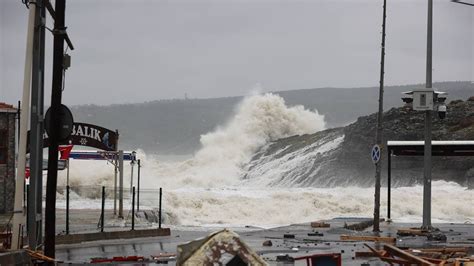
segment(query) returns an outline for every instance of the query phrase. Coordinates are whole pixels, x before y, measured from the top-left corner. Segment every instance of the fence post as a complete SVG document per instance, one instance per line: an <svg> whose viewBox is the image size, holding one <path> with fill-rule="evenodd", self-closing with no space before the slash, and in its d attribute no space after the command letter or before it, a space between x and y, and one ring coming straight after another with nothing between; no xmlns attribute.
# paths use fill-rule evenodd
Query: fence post
<svg viewBox="0 0 474 266"><path fill-rule="evenodd" d="M104 232L104 227L105 211L105 186L102 186L102 201L101 214L101 218L100 222L101 226L101 232Z"/></svg>
<svg viewBox="0 0 474 266"><path fill-rule="evenodd" d="M69 206L70 192L70 188L68 184L66 187L66 235L70 234L69 233Z"/></svg>
<svg viewBox="0 0 474 266"><path fill-rule="evenodd" d="M139 158L137 161L138 168L137 179L138 183L137 187L138 185L137 192L137 212L139 212L139 207L140 185L140 173L141 163Z"/></svg>
<svg viewBox="0 0 474 266"><path fill-rule="evenodd" d="M135 186L133 186L132 189L132 230L134 230L135 224Z"/></svg>
<svg viewBox="0 0 474 266"><path fill-rule="evenodd" d="M162 189L160 186L159 193L159 227L161 230L162 216Z"/></svg>

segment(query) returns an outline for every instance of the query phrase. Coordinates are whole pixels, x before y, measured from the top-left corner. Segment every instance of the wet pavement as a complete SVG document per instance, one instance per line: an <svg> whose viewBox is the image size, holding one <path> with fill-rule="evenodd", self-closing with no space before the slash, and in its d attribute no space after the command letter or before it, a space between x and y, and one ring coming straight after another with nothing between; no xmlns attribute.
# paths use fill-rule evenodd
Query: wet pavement
<svg viewBox="0 0 474 266"><path fill-rule="evenodd" d="M368 243L373 247L381 249L382 245L371 242L353 241L341 241L339 236L343 234L352 235L373 235L370 227L362 231L356 231L344 229L344 224L356 223L368 219L352 218L342 218L326 221L331 224L331 228L311 228L309 223L281 227L270 229L264 229L248 227L244 228L232 228L242 239L246 243L259 254L271 265L306 265L305 260L297 261L293 264L285 264L275 259L280 255L288 255L292 257L298 257L316 254L338 253L342 255L343 265L386 265L377 258L355 258L355 251L369 251L363 244ZM107 240L76 244L57 246L56 258L65 262L81 264L88 262L94 257L131 256L135 255L147 258L162 253L176 253L177 245L206 236L223 228L187 227L171 227L171 236L120 240ZM396 244L399 247L419 248L424 247L453 247L466 246L471 247L469 256L474 254L474 224L434 224L446 238L446 242L440 241L428 241L426 236L414 236L398 237ZM388 236L397 237L396 233L399 228L419 227L419 224L397 223L382 222L380 236ZM268 240L272 241L272 246L262 246L263 242ZM169 265L175 265L172 260Z"/></svg>

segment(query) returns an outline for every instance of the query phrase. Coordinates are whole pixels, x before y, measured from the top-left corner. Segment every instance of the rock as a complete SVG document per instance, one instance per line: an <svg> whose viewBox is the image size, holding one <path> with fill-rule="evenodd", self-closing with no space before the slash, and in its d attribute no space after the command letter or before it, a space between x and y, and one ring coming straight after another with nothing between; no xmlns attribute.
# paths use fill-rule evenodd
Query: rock
<svg viewBox="0 0 474 266"><path fill-rule="evenodd" d="M474 96L472 96L468 98L468 101L474 101Z"/></svg>
<svg viewBox="0 0 474 266"><path fill-rule="evenodd" d="M302 186L332 187L337 186L349 186L354 185L368 187L374 185L373 172L373 164L369 155L373 145L377 113L366 116L359 117L356 122L341 128L334 128L311 134L290 137L274 141L262 147L245 167L246 173L244 178L250 179L272 174L276 166L286 170L267 185L276 186L290 182ZM474 139L474 96L468 101L456 101L448 106L448 115L442 120L433 114L432 131L433 140L467 140ZM424 136L424 113L401 107L391 109L384 113L383 136L384 140L422 140ZM466 181L465 174L474 164L474 157L433 157L432 181L441 180L452 181L464 185ZM392 160L392 174L393 186L409 186L417 184L423 179L423 158L401 157ZM387 163L386 152L382 157L382 165ZM382 180L386 180L386 173L384 169ZM311 227L320 227L312 222ZM314 206L318 207L316 199Z"/></svg>
<svg viewBox="0 0 474 266"><path fill-rule="evenodd" d="M285 255L277 255L276 257L276 261L285 262L294 262L294 258L290 256L287 254Z"/></svg>
<svg viewBox="0 0 474 266"><path fill-rule="evenodd" d="M295 237L295 235L293 234L284 234L283 237L285 238L289 238L294 239Z"/></svg>
<svg viewBox="0 0 474 266"><path fill-rule="evenodd" d="M273 244L271 240L267 240L263 242L262 245L265 246L272 246Z"/></svg>
<svg viewBox="0 0 474 266"><path fill-rule="evenodd" d="M446 242L447 238L446 235L443 234L439 232L434 232L427 235L428 240L433 241L437 241Z"/></svg>

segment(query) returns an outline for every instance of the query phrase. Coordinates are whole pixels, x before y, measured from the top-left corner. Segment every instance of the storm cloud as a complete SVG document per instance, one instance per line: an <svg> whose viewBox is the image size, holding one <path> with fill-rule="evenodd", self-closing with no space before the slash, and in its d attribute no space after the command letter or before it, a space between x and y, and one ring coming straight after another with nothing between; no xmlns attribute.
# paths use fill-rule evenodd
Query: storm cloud
<svg viewBox="0 0 474 266"><path fill-rule="evenodd" d="M72 66L67 72L63 102L70 104L105 104L147 101L168 98L183 98L185 93L191 98L199 98L244 95L258 85L265 91L273 91L325 87L347 87L376 86L379 80L382 4L382 0L296 1L244 0L206 1L68 0L66 7L66 25L76 50L67 52L72 55ZM388 1L386 60L386 85L424 83L426 59L426 25L427 1L401 1ZM434 38L433 81L473 80L473 16L474 8L444 0L437 0L434 5ZM28 9L19 1L0 1L0 101L16 103L21 95ZM46 92L46 104L50 102L52 56L52 35L47 31ZM52 20L48 17L48 27L53 28Z"/></svg>

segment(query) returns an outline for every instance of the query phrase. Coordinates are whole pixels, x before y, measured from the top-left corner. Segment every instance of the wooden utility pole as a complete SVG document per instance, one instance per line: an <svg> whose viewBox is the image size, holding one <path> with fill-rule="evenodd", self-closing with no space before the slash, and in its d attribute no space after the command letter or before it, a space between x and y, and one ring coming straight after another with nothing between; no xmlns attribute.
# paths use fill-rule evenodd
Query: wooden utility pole
<svg viewBox="0 0 474 266"><path fill-rule="evenodd" d="M49 257L54 258L55 256L56 204L57 171L58 163L58 152L60 125L60 110L62 94L62 89L64 66L63 68L64 48L64 42L66 33L65 22L65 0L55 0L55 20L53 33L54 35L53 68L51 104L51 109L50 134L49 138L50 142L48 153L48 168L47 179L46 198L45 221L45 247L44 254Z"/></svg>
<svg viewBox="0 0 474 266"><path fill-rule="evenodd" d="M379 147L383 147L382 139L383 129L383 104L384 82L385 42L386 8L386 0L384 0L383 11L382 37L381 52L381 62L379 96L379 107L377 119L376 142ZM374 219L373 232L379 232L380 230L379 224L380 220L380 198L381 176L381 157L376 164L375 185L375 191L374 214ZM382 156L382 150L380 154Z"/></svg>

